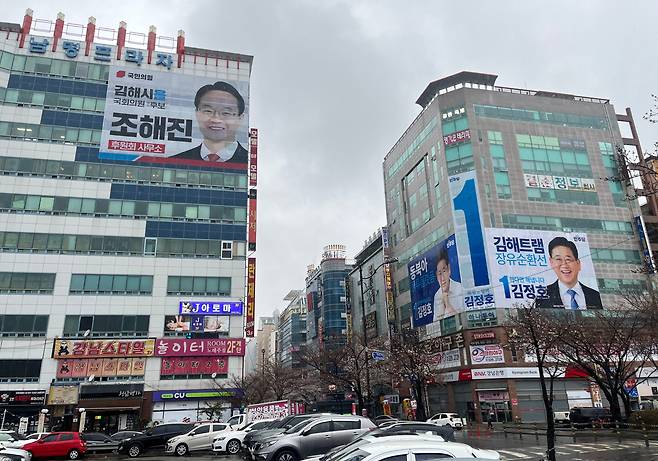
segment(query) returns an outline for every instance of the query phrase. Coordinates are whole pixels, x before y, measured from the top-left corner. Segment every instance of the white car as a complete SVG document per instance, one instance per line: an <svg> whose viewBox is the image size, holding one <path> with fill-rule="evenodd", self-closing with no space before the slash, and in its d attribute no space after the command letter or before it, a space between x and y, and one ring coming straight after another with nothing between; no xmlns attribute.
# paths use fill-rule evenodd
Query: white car
<svg viewBox="0 0 658 461"><path fill-rule="evenodd" d="M6 445L9 448L21 448L25 445L33 442L40 439L49 434L48 432L41 432L39 433L34 433L26 436L24 439L15 441Z"/></svg>
<svg viewBox="0 0 658 461"><path fill-rule="evenodd" d="M210 450L212 446L214 439L221 434L232 430L230 426L226 423L205 423L195 427L187 433L182 435L170 438L167 442L165 450L167 454L175 454L179 456L187 455L189 452L203 450Z"/></svg>
<svg viewBox="0 0 658 461"><path fill-rule="evenodd" d="M500 455L497 451L478 449L462 443L433 441L416 439L408 440L393 441L388 437L376 442L354 447L340 456L333 457L331 461L378 461L400 456L408 460L408 454L413 452L414 458L422 457L427 459L446 458L458 458L500 460Z"/></svg>
<svg viewBox="0 0 658 461"><path fill-rule="evenodd" d="M5 447L0 447L0 459L9 459L13 461L31 461L32 457L31 453L25 450Z"/></svg>
<svg viewBox="0 0 658 461"><path fill-rule="evenodd" d="M466 426L465 420L456 413L438 413L433 416L426 421L431 422L440 426L450 426L456 429L461 429Z"/></svg>
<svg viewBox="0 0 658 461"><path fill-rule="evenodd" d="M350 443L337 449L333 452L330 451L327 455L319 455L307 458L303 461L318 461L324 458L324 461L333 461L342 458L345 454L353 452L357 448L376 442L383 442L381 441L393 442L416 441L417 443L430 442L445 442L441 436L421 433L415 434L391 434L393 435L380 434L372 435L367 433Z"/></svg>
<svg viewBox="0 0 658 461"><path fill-rule="evenodd" d="M215 438L212 447L213 452L226 452L232 455L239 453L241 449L243 441L247 433L253 430L258 430L267 428L276 419L262 419L248 424L243 430L236 430L225 433Z"/></svg>

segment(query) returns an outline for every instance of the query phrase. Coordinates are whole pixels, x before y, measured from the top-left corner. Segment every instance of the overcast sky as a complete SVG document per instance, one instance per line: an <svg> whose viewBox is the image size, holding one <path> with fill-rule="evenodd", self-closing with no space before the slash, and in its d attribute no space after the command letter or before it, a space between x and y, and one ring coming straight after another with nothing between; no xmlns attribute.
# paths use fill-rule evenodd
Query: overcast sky
<svg viewBox="0 0 658 461"><path fill-rule="evenodd" d="M159 35L175 37L178 29L184 29L188 46L242 53L254 56L251 85L251 126L259 129L258 241L257 264L257 316L266 315L285 306L282 299L290 289L303 289L306 265L319 262L323 245L334 243L347 244L349 257L361 250L364 240L385 222L382 168L383 157L421 109L414 102L430 81L463 70L499 74L498 85L555 91L610 98L619 113L626 107L633 108L645 151L658 139L658 128L640 119L649 107L651 92L658 92L658 65L656 42L658 4L653 1L520 1L280 0L96 1L32 0L27 4L3 2L3 21L21 23L26 7L34 8L34 18L54 20L58 11L65 13L67 22L86 24L88 16L97 17L97 26L115 28L125 19L129 31L148 33L148 25L155 24Z"/></svg>

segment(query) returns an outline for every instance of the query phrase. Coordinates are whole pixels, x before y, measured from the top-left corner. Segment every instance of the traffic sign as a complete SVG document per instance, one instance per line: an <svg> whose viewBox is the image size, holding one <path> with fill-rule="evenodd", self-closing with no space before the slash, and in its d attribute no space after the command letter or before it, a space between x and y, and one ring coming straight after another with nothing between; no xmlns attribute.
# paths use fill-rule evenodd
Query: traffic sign
<svg viewBox="0 0 658 461"><path fill-rule="evenodd" d="M372 359L376 361L381 361L385 360L385 353L381 351L372 351L371 354Z"/></svg>

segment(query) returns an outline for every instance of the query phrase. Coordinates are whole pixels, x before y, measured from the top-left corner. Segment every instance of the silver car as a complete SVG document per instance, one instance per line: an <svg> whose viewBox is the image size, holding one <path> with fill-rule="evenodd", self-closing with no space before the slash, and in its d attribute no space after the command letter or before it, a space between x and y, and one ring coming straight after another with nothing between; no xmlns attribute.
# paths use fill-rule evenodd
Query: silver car
<svg viewBox="0 0 658 461"><path fill-rule="evenodd" d="M316 455L325 453L338 446L347 444L362 434L376 428L375 424L369 419L364 417L332 415L330 416L312 419L301 423L283 433L264 440L257 445L252 453L253 458L257 461L296 461Z"/></svg>

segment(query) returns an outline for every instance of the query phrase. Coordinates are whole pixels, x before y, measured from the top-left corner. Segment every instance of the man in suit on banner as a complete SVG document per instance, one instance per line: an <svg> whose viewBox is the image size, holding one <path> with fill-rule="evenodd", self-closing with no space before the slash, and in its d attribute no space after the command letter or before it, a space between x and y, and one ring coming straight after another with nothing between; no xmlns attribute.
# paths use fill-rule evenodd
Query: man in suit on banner
<svg viewBox="0 0 658 461"><path fill-rule="evenodd" d="M542 299L537 299L536 306L542 308L560 308L578 310L583 310L589 308L602 308L602 302L599 292L581 283L578 278L581 267L581 262L578 255L578 250L574 242L570 241L564 237L556 237L550 241L548 246L550 266L558 277L555 282L547 286L547 297Z"/></svg>
<svg viewBox="0 0 658 461"><path fill-rule="evenodd" d="M194 101L198 126L204 138L201 144L193 148L175 155L170 158L192 160L201 160L209 162L248 163L248 152L236 139L236 133L243 122L245 107L244 99L237 89L227 82L219 81L211 85L205 85L197 91Z"/></svg>

